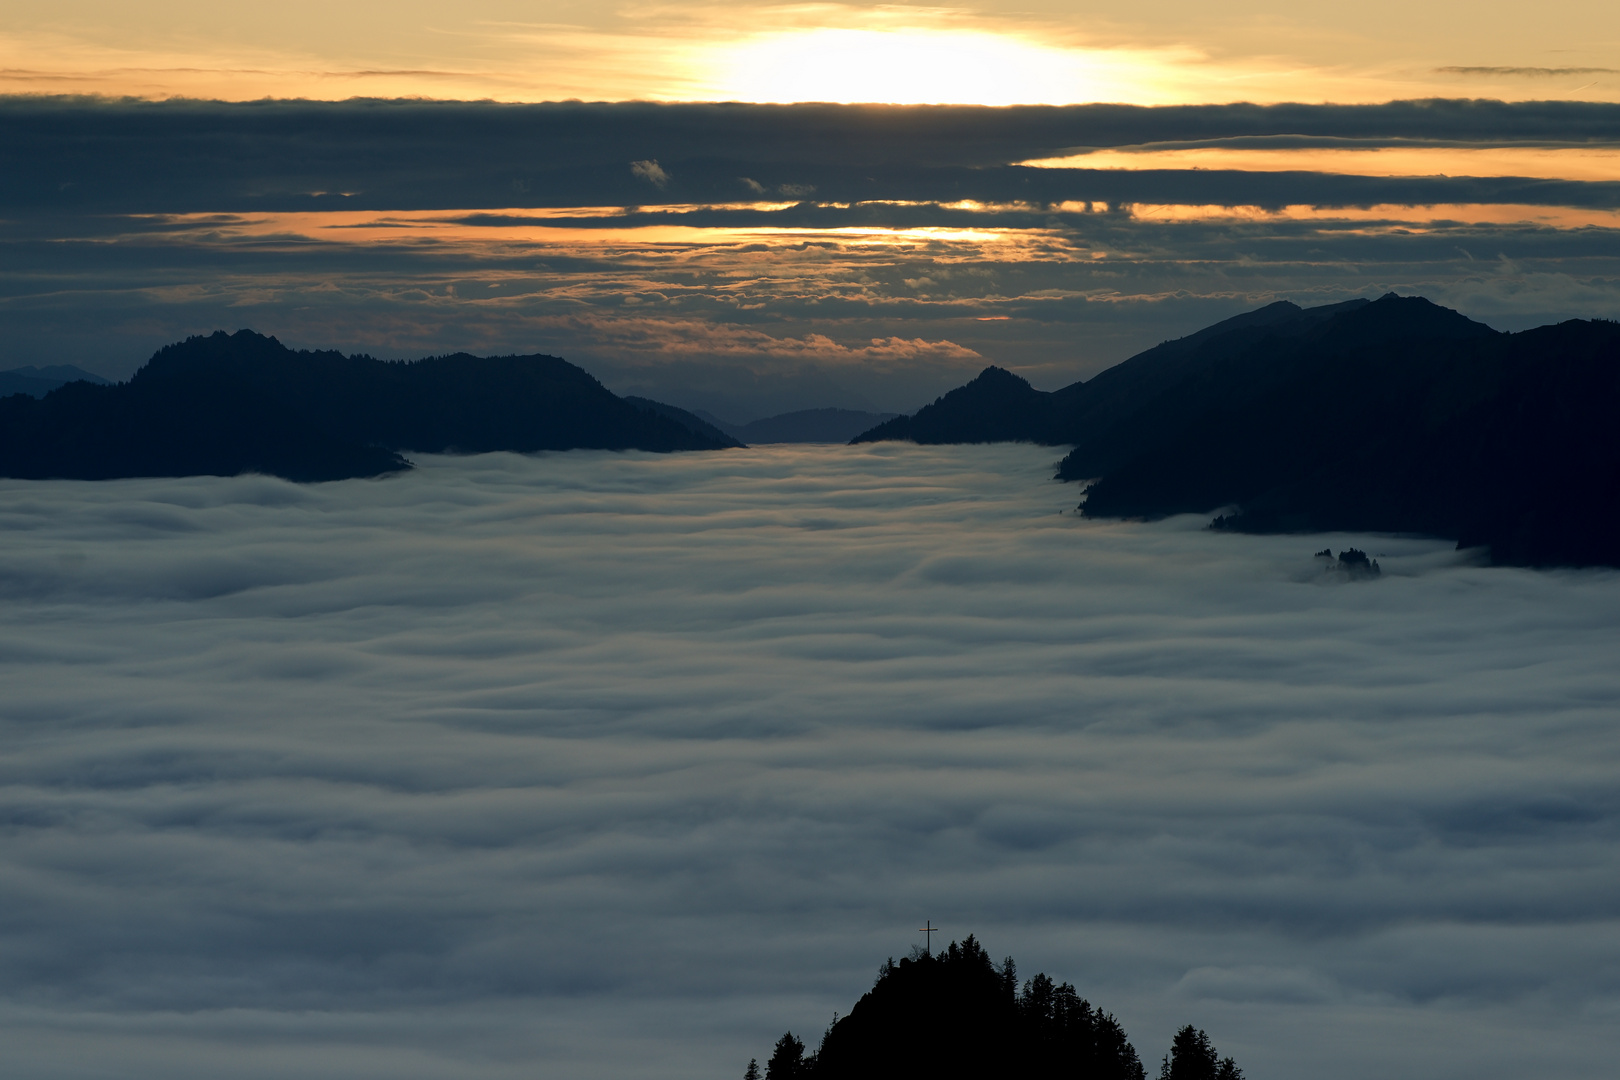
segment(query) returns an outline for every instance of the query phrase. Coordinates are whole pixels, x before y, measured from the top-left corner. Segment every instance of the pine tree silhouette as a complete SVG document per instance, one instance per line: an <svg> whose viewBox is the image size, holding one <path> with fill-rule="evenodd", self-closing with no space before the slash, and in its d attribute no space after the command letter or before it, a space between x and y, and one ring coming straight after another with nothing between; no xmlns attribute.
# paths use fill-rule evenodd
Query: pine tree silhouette
<svg viewBox="0 0 1620 1080"><path fill-rule="evenodd" d="M778 1040L771 1057L767 1063L765 1076L767 1080L796 1080L807 1073L803 1056L804 1044L789 1031Z"/></svg>
<svg viewBox="0 0 1620 1080"><path fill-rule="evenodd" d="M1170 1052L1162 1061L1159 1080L1243 1080L1243 1075L1232 1058L1219 1059L1218 1054L1204 1030L1187 1025L1175 1034Z"/></svg>

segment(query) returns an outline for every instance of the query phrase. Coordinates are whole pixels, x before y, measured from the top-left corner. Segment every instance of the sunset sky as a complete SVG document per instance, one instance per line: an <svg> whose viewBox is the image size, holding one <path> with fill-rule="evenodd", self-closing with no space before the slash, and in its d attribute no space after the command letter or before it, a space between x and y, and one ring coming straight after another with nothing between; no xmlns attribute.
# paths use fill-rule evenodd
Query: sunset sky
<svg viewBox="0 0 1620 1080"><path fill-rule="evenodd" d="M607 4L478 0L465 4L288 2L264 7L175 2L135 5L67 0L49 5L7 5L0 84L11 91L223 98L393 96L527 101L710 100L1008 104L1012 103L1301 101L1370 102L1417 96L1614 100L1620 92L1620 16L1607 4L1567 1L1533 6L1451 0L1413 5L1386 0L1346 7L1269 2L1212 5L1183 0L1136 5L1049 2L947 6L888 4Z"/></svg>
<svg viewBox="0 0 1620 1080"><path fill-rule="evenodd" d="M11 7L0 26L0 105L16 154L0 184L4 363L64 361L123 377L160 345L191 333L248 326L302 347L329 346L401 358L456 349L552 352L583 364L608 384L743 421L789 408L831 405L910 410L993 362L1054 389L1173 335L1276 298L1318 302L1417 291L1503 329L1616 310L1620 168L1620 15L1606 5L1371 4L1354 10L1265 3L936 7L892 5L282 4L271 7L78 3ZM1067 105L1019 112L898 108L913 103ZM791 102L865 103L852 108L774 108Z"/></svg>

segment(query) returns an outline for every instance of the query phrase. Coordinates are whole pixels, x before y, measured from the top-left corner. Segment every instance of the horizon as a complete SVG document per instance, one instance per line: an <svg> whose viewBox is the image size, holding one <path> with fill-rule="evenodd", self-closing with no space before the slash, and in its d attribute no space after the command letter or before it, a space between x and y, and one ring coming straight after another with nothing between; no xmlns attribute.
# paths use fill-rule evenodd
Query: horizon
<svg viewBox="0 0 1620 1080"><path fill-rule="evenodd" d="M705 409L699 408L694 413L701 418L719 422L723 427L731 429L741 429L764 422L813 413L844 412L875 416L901 416L910 415L932 403L937 404L943 395L938 395L930 402L919 402L914 408L885 413L875 413L859 409L852 409L844 405L814 405L785 412L761 416L751 416L745 419L736 419L729 417L719 417ZM347 354L352 358L376 359L388 362L415 363L423 360L443 358L445 356L458 354L430 354L426 356L408 357L373 357L368 353ZM206 333L188 336L187 341L219 335L233 336L238 333L258 334L257 330L249 327L242 327L235 331L219 329ZM19 374L33 372L41 372L48 370L31 364L12 368L0 369L0 374ZM1008 371L994 364L988 364L986 367L970 375L963 383L972 382L990 370ZM1044 393L1052 393L1067 386L1078 385L1088 380L1082 379L1070 384L1065 384L1043 388L1030 383L1034 389ZM1274 301L1259 308L1253 308L1246 312L1240 312L1239 315L1251 313L1279 303L1287 303L1300 310L1311 310L1310 306L1294 304L1290 301ZM83 372L96 378L105 378L98 373L79 368L74 365L56 365L54 370L66 371L70 370ZM132 376L164 350L160 349L130 373ZM1343 304L1347 301L1335 301L1327 304L1313 305L1320 308L1335 307ZM1400 296L1392 291L1376 299L1384 299ZM274 335L259 335L273 342L281 344ZM294 350L304 352L334 351L318 349ZM1201 327L1197 332L1210 329L1221 324L1217 323L1209 327ZM1473 321L1489 327L1482 320L1469 319ZM1363 297L1354 299L1366 302L1372 302ZM127 378L110 380L116 382L127 381ZM1616 321L1599 318L1592 321ZM1512 333L1515 331L1495 331L1499 333ZM820 439L811 439L812 442L827 441ZM1416 299L1428 300L1426 297L1412 297ZM174 342L169 345L185 344L183 342ZM1456 312L1467 318L1467 314L1463 312ZM1092 378L1103 372L1092 373ZM633 398L636 395L620 395ZM505 354L509 356L515 356L521 354ZM1179 339L1166 339L1167 342ZM1127 361L1135 357L1126 357ZM1535 329L1535 327L1528 327L1525 329ZM780 441L772 439L767 442ZM458 355L472 355L463 353ZM731 435L736 431L729 431ZM841 439L832 441L845 441ZM1106 367L1103 371L1110 370ZM1494 326L1489 328L1495 330Z"/></svg>
<svg viewBox="0 0 1620 1080"><path fill-rule="evenodd" d="M1049 389L1085 378L1155 344L1282 297L1309 306L1393 291L1422 295L1507 331L1620 311L1620 179L1595 178L1620 157L1620 104L1435 101L1383 105L989 108L768 105L509 105L448 102L101 102L0 98L19 164L0 184L0 240L16 267L0 307L0 365L68 363L121 379L161 345L216 328L248 325L296 346L400 358L441 353L550 353L584 366L613 390L728 416L766 416L818 406L908 412L995 363ZM1444 175L1439 165L1459 155L1481 175ZM1427 175L1402 175L1423 154Z"/></svg>

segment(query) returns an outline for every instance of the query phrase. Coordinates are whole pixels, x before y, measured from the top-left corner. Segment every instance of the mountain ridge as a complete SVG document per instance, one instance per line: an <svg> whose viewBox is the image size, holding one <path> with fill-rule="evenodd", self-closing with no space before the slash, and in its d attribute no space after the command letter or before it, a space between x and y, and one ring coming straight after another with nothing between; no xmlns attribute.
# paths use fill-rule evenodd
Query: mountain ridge
<svg viewBox="0 0 1620 1080"><path fill-rule="evenodd" d="M0 474L20 478L105 479L138 476L269 474L304 482L379 475L411 467L400 452L530 452L581 448L668 451L724 448L732 444L703 435L668 417L618 398L582 369L559 358L539 354L491 357L451 354L404 363L332 351L291 351L274 338L246 330L193 337L159 350L128 382L110 385L70 382L37 399L21 394L0 398Z"/></svg>
<svg viewBox="0 0 1620 1080"><path fill-rule="evenodd" d="M1488 548L1494 562L1528 565L1620 565L1620 445L1611 418L1620 407L1620 323L1582 319L1507 335L1420 297L1390 295L1307 310L1282 301L1152 348L1085 381L1048 393L994 367L913 415L869 430L856 441L896 438L938 443L1016 440L1071 447L1056 471L1058 479L1089 482L1082 511L1089 517L1152 517L1238 508L1214 522L1220 528L1254 532L1384 531L1429 534Z"/></svg>

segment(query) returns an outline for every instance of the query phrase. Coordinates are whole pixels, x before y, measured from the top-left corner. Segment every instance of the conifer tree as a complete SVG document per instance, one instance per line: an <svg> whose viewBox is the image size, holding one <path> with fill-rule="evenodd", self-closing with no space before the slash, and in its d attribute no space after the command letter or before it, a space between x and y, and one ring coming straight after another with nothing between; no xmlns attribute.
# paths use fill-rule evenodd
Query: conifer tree
<svg viewBox="0 0 1620 1080"><path fill-rule="evenodd" d="M777 1042L772 1055L767 1063L765 1076L767 1080L797 1080L805 1072L803 1059L804 1043L788 1031Z"/></svg>
<svg viewBox="0 0 1620 1080"><path fill-rule="evenodd" d="M1243 1080L1243 1075L1231 1057L1220 1059L1208 1036L1203 1030L1187 1025L1178 1032L1173 1040L1171 1051L1163 1060L1159 1080Z"/></svg>

